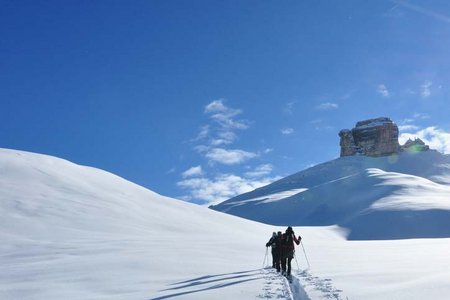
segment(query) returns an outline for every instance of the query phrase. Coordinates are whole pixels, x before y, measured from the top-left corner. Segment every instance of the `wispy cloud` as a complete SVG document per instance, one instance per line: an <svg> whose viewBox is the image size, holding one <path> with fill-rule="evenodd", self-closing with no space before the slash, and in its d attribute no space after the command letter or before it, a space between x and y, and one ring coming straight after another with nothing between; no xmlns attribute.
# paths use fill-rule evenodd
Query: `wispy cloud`
<svg viewBox="0 0 450 300"><path fill-rule="evenodd" d="M413 118L416 119L422 120L427 119L431 118L430 117L428 114L424 113L419 113L417 112L413 114Z"/></svg>
<svg viewBox="0 0 450 300"><path fill-rule="evenodd" d="M281 128L281 133L284 135L289 135L293 133L294 133L294 129L292 128L283 128L282 130Z"/></svg>
<svg viewBox="0 0 450 300"><path fill-rule="evenodd" d="M204 145L202 146L213 147L232 144L236 140L237 136L236 131L241 130L249 129L249 121L242 119L238 119L238 115L242 114L242 110L231 108L225 105L225 100L221 99L213 101L204 107L204 114L208 116L212 123L200 127L199 133L198 133L196 138L192 139L191 142L198 142L202 141Z"/></svg>
<svg viewBox="0 0 450 300"><path fill-rule="evenodd" d="M377 92L383 96L383 97L388 98L390 97L390 93L385 84L379 84L377 90Z"/></svg>
<svg viewBox="0 0 450 300"><path fill-rule="evenodd" d="M238 149L229 149L217 148L213 148L208 150L205 156L211 164L215 163L219 163L229 165L239 164L248 160L249 159L257 157L259 155L256 153L250 152Z"/></svg>
<svg viewBox="0 0 450 300"><path fill-rule="evenodd" d="M248 129L248 122L245 120L237 120L234 118L243 112L239 109L234 109L226 106L223 99L218 99L220 100L215 100L208 104L205 108L204 113L210 116L210 118L217 122L222 128L227 130L234 129Z"/></svg>
<svg viewBox="0 0 450 300"><path fill-rule="evenodd" d="M334 130L334 127L327 124L326 123L324 120L320 119L318 119L310 121L310 123L314 128L316 130L320 131L324 130L331 131L329 130Z"/></svg>
<svg viewBox="0 0 450 300"><path fill-rule="evenodd" d="M391 1L397 4L397 5L405 8L409 10L414 11L418 13L432 18L436 20L441 21L446 23L450 23L450 17L446 15L433 11L421 6L409 3L408 1L397 0L393 0Z"/></svg>
<svg viewBox="0 0 450 300"><path fill-rule="evenodd" d="M273 170L273 166L270 164L262 164L254 169L254 170L246 172L245 175L247 177L253 178L257 177L261 177L269 175L272 171Z"/></svg>
<svg viewBox="0 0 450 300"><path fill-rule="evenodd" d="M446 154L450 154L450 133L443 130L435 126L431 126L426 128L411 132L405 132L400 134L399 139L399 144L404 144L408 139L412 139L419 138L427 144L433 149L437 150L442 153Z"/></svg>
<svg viewBox="0 0 450 300"><path fill-rule="evenodd" d="M219 174L212 179L204 178L191 178L180 181L176 184L181 188L188 189L190 193L185 199L193 199L200 200L204 205L216 204L240 194L248 192L265 185L269 184L274 181L280 179L279 177L270 178L272 177L256 178L247 178L231 174Z"/></svg>
<svg viewBox="0 0 450 300"><path fill-rule="evenodd" d="M217 138L211 139L210 143L213 146L228 145L233 143L237 137L237 136L234 132L230 131L222 131L224 132L220 132L217 134Z"/></svg>
<svg viewBox="0 0 450 300"><path fill-rule="evenodd" d="M431 94L431 89L430 89L433 83L432 82L427 80L420 86L420 93L422 98L428 98Z"/></svg>
<svg viewBox="0 0 450 300"><path fill-rule="evenodd" d="M208 137L210 130L210 129L209 125L205 125L201 127L200 128L199 132L197 136L197 137L191 140L191 142L194 142L202 140Z"/></svg>
<svg viewBox="0 0 450 300"><path fill-rule="evenodd" d="M412 117L408 118L406 118L401 122L405 125L409 124L422 120L428 119L431 117L427 114L425 113L421 113L415 112ZM414 126L413 124L412 126Z"/></svg>
<svg viewBox="0 0 450 300"><path fill-rule="evenodd" d="M325 110L329 110L338 109L339 105L335 103L325 102L327 103L322 103L316 106L316 109Z"/></svg>
<svg viewBox="0 0 450 300"><path fill-rule="evenodd" d="M225 100L221 99L213 101L204 107L203 112L209 119L209 124L202 126L196 138L191 140L195 150L205 161L204 168L197 166L192 167L181 174L181 179L176 185L187 191L185 195L178 197L184 200L202 204L208 204L221 202L239 194L247 192L270 183L279 177L270 177L273 167L269 164L263 164L253 168L249 165L257 160L255 159L274 151L269 148L259 151L248 151L230 146L237 141L239 132L248 129L251 122L241 118L243 110L227 106ZM240 176L228 172L236 172L243 169L246 171ZM226 174L220 170L222 167L228 169ZM289 106L291 110L295 102Z"/></svg>
<svg viewBox="0 0 450 300"><path fill-rule="evenodd" d="M186 171L182 173L182 177L184 178L196 176L200 176L203 175L203 171L201 166L195 166L197 167L192 167L187 170Z"/></svg>
<svg viewBox="0 0 450 300"><path fill-rule="evenodd" d="M295 105L298 102L296 101L292 101L288 103L284 106L283 111L285 113L290 115L293 114L293 109Z"/></svg>
<svg viewBox="0 0 450 300"><path fill-rule="evenodd" d="M399 125L398 128L400 132L413 131L418 130L419 128L418 126L414 125Z"/></svg>

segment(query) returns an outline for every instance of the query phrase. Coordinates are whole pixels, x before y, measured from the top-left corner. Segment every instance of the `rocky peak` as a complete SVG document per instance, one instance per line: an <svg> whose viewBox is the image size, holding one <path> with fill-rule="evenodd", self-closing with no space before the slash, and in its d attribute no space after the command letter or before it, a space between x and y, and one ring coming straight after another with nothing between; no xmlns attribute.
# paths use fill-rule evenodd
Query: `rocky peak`
<svg viewBox="0 0 450 300"><path fill-rule="evenodd" d="M399 152L401 150L398 140L399 131L397 126L390 118L382 117L357 122L355 127L350 130L346 129L339 131L341 151L341 157L344 156L358 155L359 154L369 156L384 156Z"/></svg>
<svg viewBox="0 0 450 300"><path fill-rule="evenodd" d="M427 145L419 138L415 138L414 140L408 139L402 147L403 150L415 152L426 151L430 149L428 145Z"/></svg>

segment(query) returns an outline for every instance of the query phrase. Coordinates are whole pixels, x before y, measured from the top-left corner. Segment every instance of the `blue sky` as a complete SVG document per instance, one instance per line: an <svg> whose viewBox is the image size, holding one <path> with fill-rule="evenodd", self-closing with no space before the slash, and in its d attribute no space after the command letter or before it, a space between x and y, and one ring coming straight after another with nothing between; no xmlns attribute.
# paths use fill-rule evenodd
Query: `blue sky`
<svg viewBox="0 0 450 300"><path fill-rule="evenodd" d="M450 153L450 109L448 104L450 84L450 1L390 1L386 0L358 1L106 1L0 1L0 86L1 116L0 147L30 151L61 157L77 163L104 169L165 195L203 204L214 203L339 156L339 129L353 127L358 120L383 116L390 117L400 126L401 140L418 136L440 151Z"/></svg>

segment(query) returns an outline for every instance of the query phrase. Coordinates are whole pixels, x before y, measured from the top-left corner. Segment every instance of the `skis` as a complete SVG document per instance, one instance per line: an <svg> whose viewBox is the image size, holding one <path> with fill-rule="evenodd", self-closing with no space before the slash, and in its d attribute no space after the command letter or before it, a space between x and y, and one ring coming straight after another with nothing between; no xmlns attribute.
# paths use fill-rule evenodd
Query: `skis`
<svg viewBox="0 0 450 300"><path fill-rule="evenodd" d="M282 271L281 276L285 277L288 282L291 283L292 283L292 275L287 275L284 271L283 273Z"/></svg>
<svg viewBox="0 0 450 300"><path fill-rule="evenodd" d="M292 276L290 275L286 275L285 277L290 284L292 284Z"/></svg>

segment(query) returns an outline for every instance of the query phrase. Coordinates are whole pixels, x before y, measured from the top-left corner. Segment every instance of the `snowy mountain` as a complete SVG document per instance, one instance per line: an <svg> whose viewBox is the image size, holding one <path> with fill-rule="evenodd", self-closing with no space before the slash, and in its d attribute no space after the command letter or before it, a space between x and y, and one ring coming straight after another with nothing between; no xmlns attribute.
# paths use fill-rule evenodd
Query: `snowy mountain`
<svg viewBox="0 0 450 300"><path fill-rule="evenodd" d="M269 224L278 225L290 224L298 226L317 226L338 225L348 229L348 239L386 239L409 238L450 237L450 157L433 150L420 152L406 151L395 155L379 157L355 156L342 157L310 168L277 181L248 193L243 194L211 207L215 210Z"/></svg>
<svg viewBox="0 0 450 300"><path fill-rule="evenodd" d="M285 226L271 226L247 220L162 196L105 171L79 165L54 157L13 150L0 149L0 299L128 299L321 299L447 299L450 294L450 271L449 238L378 241L347 241L345 230L337 226L317 227L294 227L295 232L303 237L302 247L297 247L292 285L271 268L263 268L271 257L264 246L272 231L285 230ZM374 176L397 176L373 171ZM394 205L396 201L389 201L378 205ZM306 256L309 260L311 268L307 268Z"/></svg>
<svg viewBox="0 0 450 300"><path fill-rule="evenodd" d="M48 156L12 150L0 149L0 266L0 299L148 299L164 289L160 294L173 294L184 291L179 284L175 290L169 283L191 279L208 274L231 273L236 270L251 270L261 265L264 244L271 229L256 223L212 211L202 207L162 196L105 171L77 165L64 160ZM240 240L239 249L247 253L259 249L258 255L243 262L234 260L238 249L230 246L230 241ZM193 299L212 299L214 288L197 296L193 293ZM239 295L247 296L247 292L237 291ZM255 289L249 288L252 298ZM229 294L232 299L235 295L232 290ZM248 287L242 282L242 288Z"/></svg>

